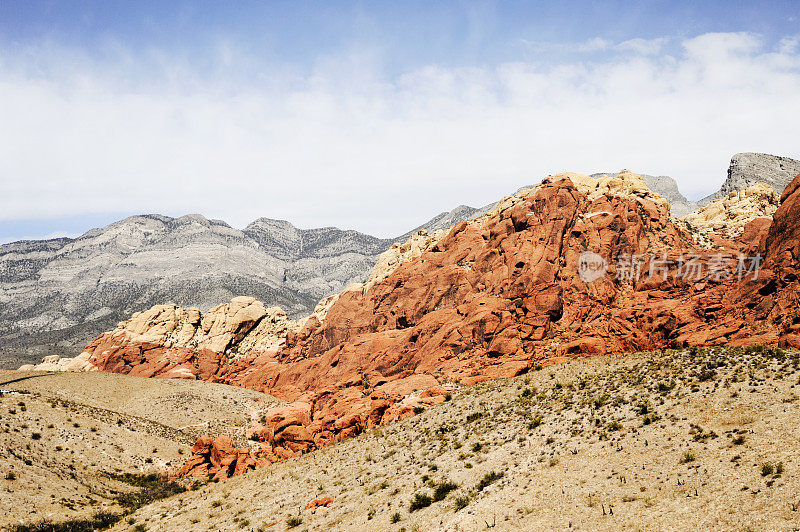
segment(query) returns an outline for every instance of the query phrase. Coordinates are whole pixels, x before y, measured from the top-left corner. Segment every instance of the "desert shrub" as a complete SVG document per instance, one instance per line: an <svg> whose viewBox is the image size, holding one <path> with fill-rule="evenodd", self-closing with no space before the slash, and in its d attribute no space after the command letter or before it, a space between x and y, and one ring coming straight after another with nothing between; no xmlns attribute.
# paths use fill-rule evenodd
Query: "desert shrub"
<svg viewBox="0 0 800 532"><path fill-rule="evenodd" d="M444 481L436 485L433 497L433 501L436 502L443 500L452 491L458 488L458 485L452 482L448 481Z"/></svg>
<svg viewBox="0 0 800 532"><path fill-rule="evenodd" d="M676 385L676 383L673 379L672 381L666 383L662 382L658 384L658 391L663 393L668 392L674 389Z"/></svg>
<svg viewBox="0 0 800 532"><path fill-rule="evenodd" d="M186 491L186 488L180 484L168 480L160 475L154 473L148 474L142 474L127 473L118 475L109 475L110 477L141 489L127 493L122 493L117 497L117 501L130 512L155 501L161 499Z"/></svg>
<svg viewBox="0 0 800 532"><path fill-rule="evenodd" d="M696 460L696 458L695 454L691 451L687 451L682 455L681 462L682 463L688 463L692 462Z"/></svg>
<svg viewBox="0 0 800 532"><path fill-rule="evenodd" d="M294 528L302 524L302 519L298 516L289 516L286 521L286 524L288 528Z"/></svg>
<svg viewBox="0 0 800 532"><path fill-rule="evenodd" d="M775 467L772 463L766 462L761 465L761 475L763 476L767 476L773 474Z"/></svg>
<svg viewBox="0 0 800 532"><path fill-rule="evenodd" d="M433 503L432 499L429 495L420 493L415 493L410 503L409 507L409 511L412 512L429 506Z"/></svg>
<svg viewBox="0 0 800 532"><path fill-rule="evenodd" d="M479 491L481 491L504 476L504 472L498 472L492 471L485 474L483 478L480 481L476 489Z"/></svg>
<svg viewBox="0 0 800 532"><path fill-rule="evenodd" d="M706 366L706 367L702 368L700 372L698 373L697 377L700 382L704 382L712 379L716 376L716 372L712 369Z"/></svg>
<svg viewBox="0 0 800 532"><path fill-rule="evenodd" d="M457 497L455 500L455 507L456 511L460 510L466 507L469 503L469 497L465 495L464 495Z"/></svg>
<svg viewBox="0 0 800 532"><path fill-rule="evenodd" d="M466 422L470 423L478 419L483 416L483 412L475 412L471 414L469 414L466 418Z"/></svg>
<svg viewBox="0 0 800 532"><path fill-rule="evenodd" d="M394 524L400 521L401 519L401 514L398 512L396 512L391 515L390 520L391 523Z"/></svg>
<svg viewBox="0 0 800 532"><path fill-rule="evenodd" d="M700 441L702 442L708 439L713 439L719 436L713 431L707 431L698 425L693 425L689 432L693 435L694 441Z"/></svg>
<svg viewBox="0 0 800 532"><path fill-rule="evenodd" d="M661 419L660 416L654 413L650 413L652 414L645 415L642 420L644 425L648 425L657 421Z"/></svg>
<svg viewBox="0 0 800 532"><path fill-rule="evenodd" d="M596 409L600 408L606 404L611 400L611 396L607 393L606 393L596 398L595 398L593 402Z"/></svg>

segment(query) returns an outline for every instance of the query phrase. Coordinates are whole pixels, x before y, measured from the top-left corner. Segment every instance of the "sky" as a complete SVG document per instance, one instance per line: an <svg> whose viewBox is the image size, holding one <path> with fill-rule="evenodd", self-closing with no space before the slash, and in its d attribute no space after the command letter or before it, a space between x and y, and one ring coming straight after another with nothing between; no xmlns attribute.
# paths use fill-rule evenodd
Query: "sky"
<svg viewBox="0 0 800 532"><path fill-rule="evenodd" d="M459 204L482 206L550 174L566 171L587 173L629 170L675 178L686 197L699 198L718 189L733 153L753 151L800 158L800 2L589 2L217 2L0 0L0 243L22 239L73 236L133 214L154 213L176 216L195 212L242 228L258 217L285 219L302 228L335 226L387 237L398 235Z"/></svg>

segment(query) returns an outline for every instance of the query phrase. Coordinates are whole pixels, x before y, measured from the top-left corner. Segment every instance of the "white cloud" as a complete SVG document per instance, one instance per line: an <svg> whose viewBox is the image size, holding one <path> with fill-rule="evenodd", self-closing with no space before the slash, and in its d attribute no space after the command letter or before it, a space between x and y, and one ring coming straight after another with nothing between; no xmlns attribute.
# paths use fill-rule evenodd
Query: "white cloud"
<svg viewBox="0 0 800 532"><path fill-rule="evenodd" d="M632 51L644 55L655 55L662 51L665 45L669 42L669 38L663 38L647 39L637 38L624 41L614 46L615 49L621 51Z"/></svg>
<svg viewBox="0 0 800 532"><path fill-rule="evenodd" d="M777 49L779 53L784 54L796 54L800 46L800 36L796 35L795 36L787 37L783 38L779 41Z"/></svg>
<svg viewBox="0 0 800 532"><path fill-rule="evenodd" d="M575 61L545 66L538 62L516 62L481 68L451 68L433 65L392 78L384 74L380 53L362 52L348 56L321 58L314 73L300 75L290 67L267 70L233 48L222 48L223 63L210 82L189 62L152 52L152 65L121 51L120 64L103 68L82 56L55 50L31 52L24 58L0 55L0 221L109 212L199 213L241 226L259 216L286 218L303 227L336 225L388 236L401 233L438 212L461 203L484 204L548 174L568 170L588 172L629 168L646 173L673 175L686 195L698 196L716 189L724 178L729 157L737 151L763 151L800 158L800 55L785 43L771 50L750 33L704 35L682 41L682 52L670 55L654 42L594 43L596 49L621 47L630 53L613 53L594 61ZM165 73L146 83L129 72L142 73L155 64ZM236 70L244 64L248 75L239 78Z"/></svg>

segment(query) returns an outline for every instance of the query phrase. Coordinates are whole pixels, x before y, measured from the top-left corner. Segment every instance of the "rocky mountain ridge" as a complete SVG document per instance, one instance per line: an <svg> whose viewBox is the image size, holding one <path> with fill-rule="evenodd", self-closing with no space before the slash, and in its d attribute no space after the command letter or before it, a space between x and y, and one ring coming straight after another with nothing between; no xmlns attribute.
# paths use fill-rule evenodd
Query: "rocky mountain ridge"
<svg viewBox="0 0 800 532"><path fill-rule="evenodd" d="M280 307L293 317L308 315L321 298L338 292L353 282L363 282L380 254L397 241L406 241L407 235L392 239L382 239L354 231L330 227L306 230L298 229L286 221L259 218L240 231L223 222L192 214L178 218L155 215L132 216L103 228L94 229L75 239L63 238L41 241L21 241L0 246L0 366L14 367L41 359L44 355L74 355L92 338L132 313L167 301L183 307L211 308L238 295L247 295ZM481 211L463 206L439 215L422 226L434 231L475 215Z"/></svg>
<svg viewBox="0 0 800 532"><path fill-rule="evenodd" d="M493 203L478 209L462 205L439 215L418 228L395 239L382 239L356 232L329 228L302 230L285 221L259 218L242 230L232 228L225 223L195 215L173 218L156 215L135 216L90 232L78 238L12 243L0 247L0 366L13 367L40 360L44 355L74 356L88 341L134 312L168 302L187 308L207 309L241 295L256 297L268 306L277 305L293 318L309 314L319 299L339 292L352 283L364 281L382 252L401 245L422 229L430 235L461 222L483 216L498 205ZM723 189L734 189L742 183L767 182L779 192L786 186L788 170L800 164L792 159L759 154L736 154ZM701 202L686 200L670 177L642 175L646 186L670 202L672 217L679 217L699 207Z"/></svg>
<svg viewBox="0 0 800 532"><path fill-rule="evenodd" d="M151 377L178 377L228 383L270 393L293 404L268 412L253 438L261 442L244 454L239 449L221 462L215 440L203 439L179 474L226 476L297 455L385 422L409 416L446 398L448 383L468 385L494 378L516 376L538 366L570 357L670 347L766 344L800 347L800 291L797 268L800 250L800 175L785 190L773 219L757 218L746 225L740 238L724 241L716 249L702 248L669 214L669 203L648 188L641 177L626 171L597 179L577 174L563 174L545 179L542 185L502 200L494 210L475 220L458 224L444 235L422 235L415 252L398 253L371 285L356 285L324 303L325 312L281 329L258 332L260 321L235 318L243 308L253 307L266 316L266 310L251 301L238 301L220 310L225 320L199 318L203 334L198 343L170 344L175 336L196 339L198 325L185 334L170 322L145 320L157 335L124 324L90 343L81 357L94 369ZM735 255L760 253L764 258L760 271L735 272ZM578 272L588 252L592 258L605 264L608 271L587 282ZM701 278L686 277L681 258L694 255L707 266ZM625 257L644 257L643 276L633 276L637 266L625 263ZM728 268L713 271L710 265L726 259ZM214 323L224 323L210 336Z"/></svg>
<svg viewBox="0 0 800 532"><path fill-rule="evenodd" d="M725 198L733 192L743 190L754 183L763 183L769 185L779 196L800 171L800 161L785 157L761 153L746 152L735 154L731 159L728 170L728 174L719 191L697 201L698 206L702 207L717 199Z"/></svg>
<svg viewBox="0 0 800 532"><path fill-rule="evenodd" d="M689 200L680 192L676 181L672 178L668 176L654 176L641 173L641 177L648 187L648 188L668 201L671 207L670 213L673 217L680 218L700 208L697 202ZM616 175L612 172L590 174L592 178L599 178L605 176Z"/></svg>
<svg viewBox="0 0 800 532"><path fill-rule="evenodd" d="M771 218L779 206L779 195L773 190L771 186L763 183L754 183L741 190L733 191L727 196L715 200L696 211L684 216L681 220L707 232L714 232L728 238L737 236L743 232L746 224L758 218Z"/></svg>

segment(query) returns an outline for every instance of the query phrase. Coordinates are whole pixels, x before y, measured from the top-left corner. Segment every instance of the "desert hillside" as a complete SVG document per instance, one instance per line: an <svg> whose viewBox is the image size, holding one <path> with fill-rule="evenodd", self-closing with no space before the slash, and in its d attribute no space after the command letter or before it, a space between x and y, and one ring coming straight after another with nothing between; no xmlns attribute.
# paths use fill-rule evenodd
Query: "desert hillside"
<svg viewBox="0 0 800 532"><path fill-rule="evenodd" d="M180 464L198 435L210 430L230 435L237 441L244 441L245 430L261 410L280 404L274 398L258 392L218 384L158 379L148 379L105 373L59 373L0 371L0 456L3 460L0 475L0 527L50 520L59 522L87 518L100 512L119 513L125 509L125 495L138 491L137 482L154 473L159 476ZM156 489L156 483L154 478L148 489Z"/></svg>
<svg viewBox="0 0 800 532"><path fill-rule="evenodd" d="M798 352L759 347L747 348L722 347L656 351L579 359L534 370L523 376L455 388L444 402L413 418L385 426L317 451L155 503L136 512L118 530L139 526L144 530L465 530L636 530L796 530L800 508L798 433L800 360Z"/></svg>
<svg viewBox="0 0 800 532"><path fill-rule="evenodd" d="M616 176L557 175L507 198L478 219L431 233L422 231L383 253L369 279L319 303L312 315L299 321L250 297L237 297L206 312L167 303L134 315L89 344L80 356L70 359L54 357L34 369L63 370L58 373L9 372L3 403L9 463L6 488L9 524L53 520L140 530L288 529L405 530L692 528L790 529L800 503L794 475L800 333L797 266L800 255L800 175L781 193L732 195L709 207L705 241L669 216L669 204L635 174L625 170ZM696 280L681 274L682 257L746 256L764 257L757 272L718 271ZM639 277L621 275L620 256L663 257L662 274ZM606 267L589 279L578 270L587 251ZM740 225L736 232L717 232L717 214Z"/></svg>

